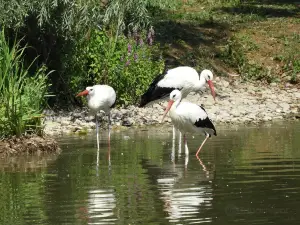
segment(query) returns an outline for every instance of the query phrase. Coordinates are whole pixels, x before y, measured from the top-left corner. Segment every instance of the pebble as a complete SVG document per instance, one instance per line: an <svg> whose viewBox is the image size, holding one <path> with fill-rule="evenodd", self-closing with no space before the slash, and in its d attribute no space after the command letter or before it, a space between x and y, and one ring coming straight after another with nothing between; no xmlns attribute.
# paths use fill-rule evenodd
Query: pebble
<svg viewBox="0 0 300 225"><path fill-rule="evenodd" d="M202 95L191 93L184 101L189 101L199 105L202 103L211 120L215 123L231 123L235 124L242 123L252 123L256 124L265 121L280 120L289 118L299 114L300 110L300 90L295 86L291 85L283 87L285 89L280 89L280 85L273 83L267 86L262 86L258 83L242 83L237 80L231 83L225 78L221 77L217 77L214 81L217 95L216 102L214 102L207 87ZM54 112L48 109L43 112L46 115L44 123L45 127L44 132L49 135L54 135L76 133L80 133L80 130L85 129L86 132L93 132L95 128L94 116L89 114L89 110L86 107L82 108L78 108L71 112L63 112L65 111ZM139 125L159 124L167 103L167 99L159 103L155 103L144 108L140 108L135 106L130 106L120 109L114 108L111 112L111 124L114 126L125 126L129 127ZM101 129L107 129L107 117L102 112L98 113ZM171 118L166 116L163 123L171 123Z"/></svg>

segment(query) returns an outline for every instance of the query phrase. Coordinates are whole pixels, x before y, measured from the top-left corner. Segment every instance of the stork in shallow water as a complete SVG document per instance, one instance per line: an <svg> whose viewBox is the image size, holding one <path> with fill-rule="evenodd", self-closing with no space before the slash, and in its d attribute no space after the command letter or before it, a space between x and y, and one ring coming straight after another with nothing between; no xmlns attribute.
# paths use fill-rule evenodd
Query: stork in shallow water
<svg viewBox="0 0 300 225"><path fill-rule="evenodd" d="M110 144L110 113L111 109L115 104L116 99L116 95L115 90L111 87L107 85L95 85L91 87L88 87L83 91L78 94L77 97L82 96L87 96L88 104L88 106L91 111L91 113L95 115L96 125L97 145L98 151L99 149L99 126L97 116L97 112L101 110L103 110L108 117L108 141Z"/></svg>
<svg viewBox="0 0 300 225"><path fill-rule="evenodd" d="M205 143L209 137L213 135L217 136L216 130L213 123L209 118L204 108L195 104L188 102L181 102L182 98L182 94L179 90L175 90L171 92L169 101L166 109L163 116L162 121L168 112L174 126L181 131L184 135L184 139L185 149L187 146L186 133L190 132L195 134L195 132L204 134L206 137L198 149L196 156L197 156Z"/></svg>

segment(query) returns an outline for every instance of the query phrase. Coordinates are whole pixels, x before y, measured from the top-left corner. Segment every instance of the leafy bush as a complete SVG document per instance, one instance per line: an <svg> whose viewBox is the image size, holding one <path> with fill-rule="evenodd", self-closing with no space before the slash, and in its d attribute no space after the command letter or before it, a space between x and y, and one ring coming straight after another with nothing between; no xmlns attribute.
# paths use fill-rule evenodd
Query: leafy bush
<svg viewBox="0 0 300 225"><path fill-rule="evenodd" d="M35 132L41 134L42 129L41 124L41 120L45 97L48 86L47 83L47 77L45 74L46 67L41 67L33 76L29 76L28 69L24 67L22 58L25 48L19 48L19 43L14 43L11 49L4 36L3 30L0 34L0 137L5 137L11 135L15 135L20 136L25 133L30 132Z"/></svg>
<svg viewBox="0 0 300 225"><path fill-rule="evenodd" d="M153 44L152 30L151 28L146 38L141 38L146 36L145 33L137 34L136 32L128 37L120 36L116 40L105 31L101 31L97 30L92 33L89 40L86 44L81 46L78 50L79 54L80 54L76 61L76 65L80 68L74 71L82 71L72 75L71 86L75 93L80 89L85 88L85 86L97 84L107 84L112 86L116 91L118 104L124 104L124 105L136 103L140 95L144 92L155 76L162 72L164 65L158 45ZM86 76L82 75L86 72Z"/></svg>

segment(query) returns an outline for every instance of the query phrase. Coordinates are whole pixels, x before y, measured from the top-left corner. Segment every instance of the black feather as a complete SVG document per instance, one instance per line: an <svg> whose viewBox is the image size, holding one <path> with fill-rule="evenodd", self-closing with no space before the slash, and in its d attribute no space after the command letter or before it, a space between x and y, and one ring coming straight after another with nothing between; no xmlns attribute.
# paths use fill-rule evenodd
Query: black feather
<svg viewBox="0 0 300 225"><path fill-rule="evenodd" d="M198 105L202 110L206 112L205 108L201 105Z"/></svg>
<svg viewBox="0 0 300 225"><path fill-rule="evenodd" d="M175 88L163 87L159 87L157 86L158 82L164 78L166 74L166 68L163 73L158 76L153 80L148 89L141 97L141 101L140 102L139 107L143 107L144 106L150 102L167 97Z"/></svg>
<svg viewBox="0 0 300 225"><path fill-rule="evenodd" d="M217 136L217 133L213 123L212 122L207 116L204 120L202 119L197 120L194 124L196 127L203 128L208 128L213 130L214 131L214 135Z"/></svg>

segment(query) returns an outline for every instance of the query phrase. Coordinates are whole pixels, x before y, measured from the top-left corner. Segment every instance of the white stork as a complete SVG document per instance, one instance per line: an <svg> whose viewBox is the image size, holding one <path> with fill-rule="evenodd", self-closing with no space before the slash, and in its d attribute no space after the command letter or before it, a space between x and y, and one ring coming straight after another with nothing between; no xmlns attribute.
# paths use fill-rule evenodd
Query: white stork
<svg viewBox="0 0 300 225"><path fill-rule="evenodd" d="M217 135L216 130L212 122L209 118L204 108L195 104L188 102L181 102L182 98L182 93L178 90L171 91L169 103L163 115L162 122L169 110L169 115L171 118L173 125L182 132L184 133L184 144L187 149L186 132L195 132L204 134L206 137L200 146L195 156L197 156L208 138L212 135Z"/></svg>
<svg viewBox="0 0 300 225"><path fill-rule="evenodd" d="M182 98L184 98L191 92L201 92L206 83L208 84L212 95L215 101L215 94L213 82L212 83L213 77L213 73L209 70L205 69L199 74L194 68L186 66L181 66L168 70L167 72L160 75L156 77L150 85L147 91L142 95L139 107L142 107L153 101L160 100L168 97L171 92L176 89L180 90L182 94ZM175 130L173 126L173 140L175 137ZM181 138L181 132L180 135Z"/></svg>
<svg viewBox="0 0 300 225"><path fill-rule="evenodd" d="M139 106L142 107L146 105L151 102L168 97L171 92L176 89L180 90L182 94L182 98L184 98L191 92L200 92L207 82L211 90L211 94L215 100L215 95L214 86L212 81L213 77L213 73L211 71L206 69L201 72L199 76L198 72L194 68L186 66L181 66L168 70L167 72L160 75L155 78L151 84L148 89L141 97L141 101Z"/></svg>
<svg viewBox="0 0 300 225"><path fill-rule="evenodd" d="M95 85L91 87L88 87L83 91L78 94L77 97L82 96L87 96L88 104L88 106L91 111L91 113L95 115L96 125L97 145L98 151L99 149L99 126L97 118L97 112L101 110L103 110L108 117L108 141L110 144L110 113L111 109L115 104L116 99L116 95L115 90L111 87L107 85Z"/></svg>

